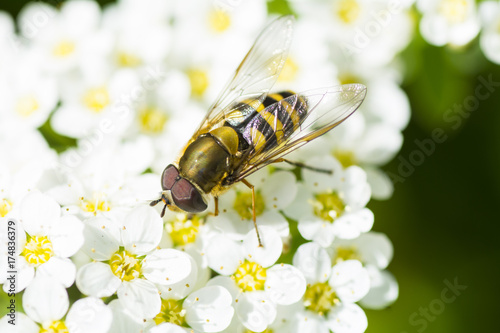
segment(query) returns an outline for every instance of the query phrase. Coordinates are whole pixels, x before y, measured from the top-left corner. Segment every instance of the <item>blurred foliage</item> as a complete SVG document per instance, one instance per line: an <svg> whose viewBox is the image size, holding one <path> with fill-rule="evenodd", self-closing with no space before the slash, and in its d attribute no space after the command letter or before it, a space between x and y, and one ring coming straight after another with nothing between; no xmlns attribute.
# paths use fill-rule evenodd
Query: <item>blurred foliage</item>
<svg viewBox="0 0 500 333"><path fill-rule="evenodd" d="M500 295L498 286L500 249L497 244L500 231L496 209L500 199L500 116L500 93L496 91L455 130L442 117L448 109L463 102L466 97L474 94L479 75L486 78L491 74L494 81L500 81L500 67L487 61L481 53L477 39L467 47L460 49L430 46L419 36L417 27L415 38L401 56L405 73L403 87L409 97L412 109L412 119L404 134L405 141L401 153L384 169L396 174L402 158L407 159L410 154L420 148L413 141L429 138L434 128L443 128L449 137L444 143L436 145L435 151L401 183L395 185L395 194L389 201L373 201L368 205L375 213L374 231L385 232L394 243L395 257L389 268L400 284L400 297L392 307L380 311L367 311L369 322L368 332L420 333L425 332L494 332L498 330L494 319L497 311L496 300ZM411 323L412 315L436 303L445 287L444 280L452 281L456 278L468 288L453 302L446 305L439 315L432 315L425 327ZM56 134L45 124L40 129L49 142L58 150L75 143ZM292 12L286 0L271 0L269 4L269 12L279 14L288 14ZM22 1L2 2L2 9L16 15L26 2ZM292 233L297 235L296 224L291 222ZM290 261L290 256L285 254L283 259ZM102 5L112 1L98 1ZM7 297L1 291L0 299ZM17 305L22 304L17 296ZM6 312L2 307L0 314Z"/></svg>

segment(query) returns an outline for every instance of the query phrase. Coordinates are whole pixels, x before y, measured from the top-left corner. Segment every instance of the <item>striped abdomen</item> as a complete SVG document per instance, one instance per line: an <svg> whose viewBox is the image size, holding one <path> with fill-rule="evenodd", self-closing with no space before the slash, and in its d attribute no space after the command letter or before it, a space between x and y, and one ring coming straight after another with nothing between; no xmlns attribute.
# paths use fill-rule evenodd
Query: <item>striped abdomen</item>
<svg viewBox="0 0 500 333"><path fill-rule="evenodd" d="M258 152L266 151L278 145L291 135L299 127L307 113L307 105L306 100L302 97L297 95L266 110L267 107L295 94L290 91L277 93L268 95L262 104L252 105L245 101L238 103L236 107L239 111L234 112L241 115L240 121L234 120L228 120L226 124L236 129L244 140L244 143L252 147Z"/></svg>

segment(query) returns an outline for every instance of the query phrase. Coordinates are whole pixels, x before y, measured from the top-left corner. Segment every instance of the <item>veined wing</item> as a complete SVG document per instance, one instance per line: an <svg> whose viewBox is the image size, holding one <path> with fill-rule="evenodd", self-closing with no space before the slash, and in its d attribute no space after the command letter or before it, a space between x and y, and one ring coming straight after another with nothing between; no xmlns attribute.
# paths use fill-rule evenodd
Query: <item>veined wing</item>
<svg viewBox="0 0 500 333"><path fill-rule="evenodd" d="M233 111L237 101L246 100L253 105L262 103L265 97L276 81L284 65L289 49L292 37L294 19L292 15L281 17L272 22L262 31L245 57L236 70L235 74L223 90L209 110L199 127L198 131L194 134L193 140L201 134L208 131L216 124L220 123L227 115Z"/></svg>
<svg viewBox="0 0 500 333"><path fill-rule="evenodd" d="M263 112L268 117L273 132L283 131L283 124L278 121L284 112L290 113L302 108L305 113L296 127L290 134L278 140L277 144L267 149L263 148L258 149L250 148L242 159L235 172L231 177L231 182L237 182L263 167L276 161L285 155L331 130L346 119L360 106L366 95L366 87L361 84L348 84L339 86L312 90L290 96L267 107ZM253 130L251 140L252 147L264 147L269 136ZM298 105L305 102L306 106Z"/></svg>

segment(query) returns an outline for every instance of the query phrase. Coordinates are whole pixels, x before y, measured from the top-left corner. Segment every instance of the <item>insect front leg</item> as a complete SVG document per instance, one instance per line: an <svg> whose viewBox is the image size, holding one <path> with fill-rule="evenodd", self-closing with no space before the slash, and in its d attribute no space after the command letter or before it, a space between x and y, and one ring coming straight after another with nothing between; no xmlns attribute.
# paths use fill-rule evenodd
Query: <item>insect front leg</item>
<svg viewBox="0 0 500 333"><path fill-rule="evenodd" d="M259 247L263 247L257 226L256 219L255 200L255 191L254 186L244 179L242 179L241 182L251 189L252 193L252 205L253 221L254 225L257 235L259 246Z"/></svg>
<svg viewBox="0 0 500 333"><path fill-rule="evenodd" d="M214 197L214 201L215 207L214 216L218 216L219 212L218 205L218 197L216 196Z"/></svg>

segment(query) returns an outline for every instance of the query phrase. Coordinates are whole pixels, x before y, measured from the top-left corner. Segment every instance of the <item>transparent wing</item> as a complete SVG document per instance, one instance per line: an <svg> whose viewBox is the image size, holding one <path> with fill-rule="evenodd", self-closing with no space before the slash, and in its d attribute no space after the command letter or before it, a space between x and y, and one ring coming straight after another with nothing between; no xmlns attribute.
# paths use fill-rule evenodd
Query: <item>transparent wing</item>
<svg viewBox="0 0 500 333"><path fill-rule="evenodd" d="M218 97L203 120L198 130L193 137L194 138L207 131L214 125L225 119L226 115L232 112L237 101L245 100L252 101L252 103L261 103L276 81L282 69L286 59L290 45L292 36L294 18L290 15L278 18L267 26L260 34L236 71L233 78L229 82Z"/></svg>
<svg viewBox="0 0 500 333"><path fill-rule="evenodd" d="M276 161L285 155L331 130L346 119L360 106L366 95L366 87L361 84L347 84L339 86L312 90L290 96L267 107L263 112L270 114L270 118L274 120L279 118L279 114L291 108L296 109L298 103L306 102L306 112L295 131L273 147L264 150L250 149L242 159L240 164L231 178L233 182L237 182L263 167ZM266 141L265 137L257 132L253 132L257 133L252 137L252 147L263 147ZM277 120L272 127L274 133L281 131L283 126Z"/></svg>

